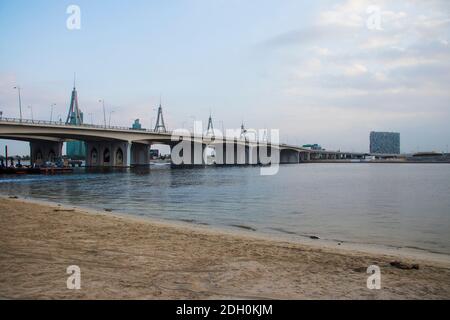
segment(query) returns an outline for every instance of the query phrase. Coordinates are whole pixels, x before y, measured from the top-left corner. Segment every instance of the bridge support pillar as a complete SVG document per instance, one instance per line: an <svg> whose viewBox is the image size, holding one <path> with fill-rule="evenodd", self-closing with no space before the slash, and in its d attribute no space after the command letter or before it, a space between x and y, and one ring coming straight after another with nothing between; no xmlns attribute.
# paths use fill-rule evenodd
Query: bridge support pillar
<svg viewBox="0 0 450 320"><path fill-rule="evenodd" d="M196 142L191 140L181 140L171 145L171 149L172 161L171 166L174 168L179 168L199 166L205 165L206 163L204 156L206 145L200 142Z"/></svg>
<svg viewBox="0 0 450 320"><path fill-rule="evenodd" d="M246 161L246 147L247 143L243 144L241 143L237 143L237 139L236 138L234 142L235 148L235 164L238 165L243 165L247 164Z"/></svg>
<svg viewBox="0 0 450 320"><path fill-rule="evenodd" d="M225 143L223 149L224 147L224 157L223 164L226 165L231 165L235 164L235 153L236 155L235 148L235 143Z"/></svg>
<svg viewBox="0 0 450 320"><path fill-rule="evenodd" d="M251 147L250 154L251 156L250 163L255 165L259 165L261 164L259 152L260 152L260 147L258 142L256 145L256 146Z"/></svg>
<svg viewBox="0 0 450 320"><path fill-rule="evenodd" d="M299 152L294 150L284 149L285 150L280 150L280 163L282 164L286 164L299 163L300 161L300 154Z"/></svg>
<svg viewBox="0 0 450 320"><path fill-rule="evenodd" d="M150 163L150 145L146 144L135 143L133 144L132 144L130 152L131 156L130 162L132 167L133 166L140 166L149 165Z"/></svg>
<svg viewBox="0 0 450 320"><path fill-rule="evenodd" d="M126 160L125 165L128 167L132 166L131 165L132 153L131 151L132 147L132 143L133 142L129 141L126 146L127 147L126 154Z"/></svg>
<svg viewBox="0 0 450 320"><path fill-rule="evenodd" d="M34 141L30 142L30 146L31 164L34 165L43 165L46 161L54 162L62 157L62 150L63 142L43 141Z"/></svg>
<svg viewBox="0 0 450 320"><path fill-rule="evenodd" d="M87 148L86 157L86 166L97 167L129 167L131 164L131 148L132 144L128 142L118 141L88 141L86 144Z"/></svg>
<svg viewBox="0 0 450 320"><path fill-rule="evenodd" d="M207 146L201 143L191 141L190 145L191 147L191 160L189 164L195 166L201 165L199 166L205 165L205 160L204 155L206 147Z"/></svg>
<svg viewBox="0 0 450 320"><path fill-rule="evenodd" d="M250 147L248 143L246 143L245 148L245 164L247 165L251 164L251 158L250 160L251 156L250 154L251 150Z"/></svg>
<svg viewBox="0 0 450 320"><path fill-rule="evenodd" d="M224 143L222 142L224 141L216 141L215 145L214 143L215 157L215 164L218 165L224 165L226 161L226 148Z"/></svg>

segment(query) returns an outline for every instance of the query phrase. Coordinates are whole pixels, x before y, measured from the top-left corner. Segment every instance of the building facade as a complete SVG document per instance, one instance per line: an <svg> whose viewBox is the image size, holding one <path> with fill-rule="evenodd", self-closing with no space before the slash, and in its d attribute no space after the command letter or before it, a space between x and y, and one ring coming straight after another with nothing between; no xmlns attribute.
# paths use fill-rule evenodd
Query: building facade
<svg viewBox="0 0 450 320"><path fill-rule="evenodd" d="M131 129L136 130L142 130L142 125L140 123L140 119L136 119L132 125Z"/></svg>
<svg viewBox="0 0 450 320"><path fill-rule="evenodd" d="M370 132L370 153L375 154L400 154L400 133L392 132Z"/></svg>

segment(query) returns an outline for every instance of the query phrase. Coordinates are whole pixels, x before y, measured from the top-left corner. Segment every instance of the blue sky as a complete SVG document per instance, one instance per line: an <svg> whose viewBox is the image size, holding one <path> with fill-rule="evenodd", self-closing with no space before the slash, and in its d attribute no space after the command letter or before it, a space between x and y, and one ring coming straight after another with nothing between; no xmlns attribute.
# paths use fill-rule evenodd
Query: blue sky
<svg viewBox="0 0 450 320"><path fill-rule="evenodd" d="M10 1L0 0L0 109L6 117L18 117L17 92L12 88L18 84L22 87L24 116L30 118L28 105L32 105L35 118L50 119L50 104L56 103L55 116L65 117L68 109L73 75L76 71L80 105L87 121L102 122L102 109L98 99L105 99L108 112L113 110L112 125L130 125L133 119L139 118L146 128L156 116L156 108L161 94L166 120L170 128L190 127L194 118L206 122L211 109L217 127L237 128L243 120L251 128L279 128L281 139L290 143L319 143L329 149L367 151L369 132L373 130L400 131L402 140L402 151L429 150L444 151L450 143L450 94L448 89L450 80L450 2L434 0L428 1L286 1L236 1L230 0L198 1ZM81 8L81 30L66 29L67 8L72 3ZM381 31L367 28L367 8L375 4L380 10ZM0 141L0 153L7 142L12 153L28 154L28 145L21 143Z"/></svg>

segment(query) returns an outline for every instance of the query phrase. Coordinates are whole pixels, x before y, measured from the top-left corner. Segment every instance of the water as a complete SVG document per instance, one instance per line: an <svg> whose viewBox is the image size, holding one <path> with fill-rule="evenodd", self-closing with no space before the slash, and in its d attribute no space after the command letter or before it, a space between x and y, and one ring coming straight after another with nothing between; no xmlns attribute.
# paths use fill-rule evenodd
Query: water
<svg viewBox="0 0 450 320"><path fill-rule="evenodd" d="M357 243L421 249L428 251L450 254L450 164L301 164L281 166L278 174L274 176L261 176L258 167L233 167L197 169L171 169L163 166L141 171L107 172L87 173L81 171L72 175L44 176L0 177L0 192L98 209L110 208L124 213L231 228L249 228L261 233L284 235L301 238L316 235L324 239Z"/></svg>

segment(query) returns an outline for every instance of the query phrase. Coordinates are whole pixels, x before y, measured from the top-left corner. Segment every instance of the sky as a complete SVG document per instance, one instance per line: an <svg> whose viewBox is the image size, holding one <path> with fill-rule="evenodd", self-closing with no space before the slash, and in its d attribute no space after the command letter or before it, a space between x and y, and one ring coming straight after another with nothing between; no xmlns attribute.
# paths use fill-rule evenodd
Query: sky
<svg viewBox="0 0 450 320"><path fill-rule="evenodd" d="M210 111L216 128L238 128L243 121L246 127L279 129L281 141L292 144L318 143L328 150L369 151L369 131L393 131L401 133L401 152L446 151L450 142L450 0L333 1L265 0L108 1L0 0L0 109L5 117L18 117L19 113L16 85L22 86L23 117L48 120L54 103L53 119L67 116L75 71L80 106L85 115L85 121L101 124L103 120L102 107L98 100L105 99L107 113L112 125L129 126L137 117L147 129L155 122L157 107L161 98L166 124L171 129L192 127L194 120L202 120L206 126ZM29 154L29 146L25 143L0 140L0 155L8 143L10 154ZM66 11L70 4L80 7L80 29L68 29L66 23L71 14Z"/></svg>

